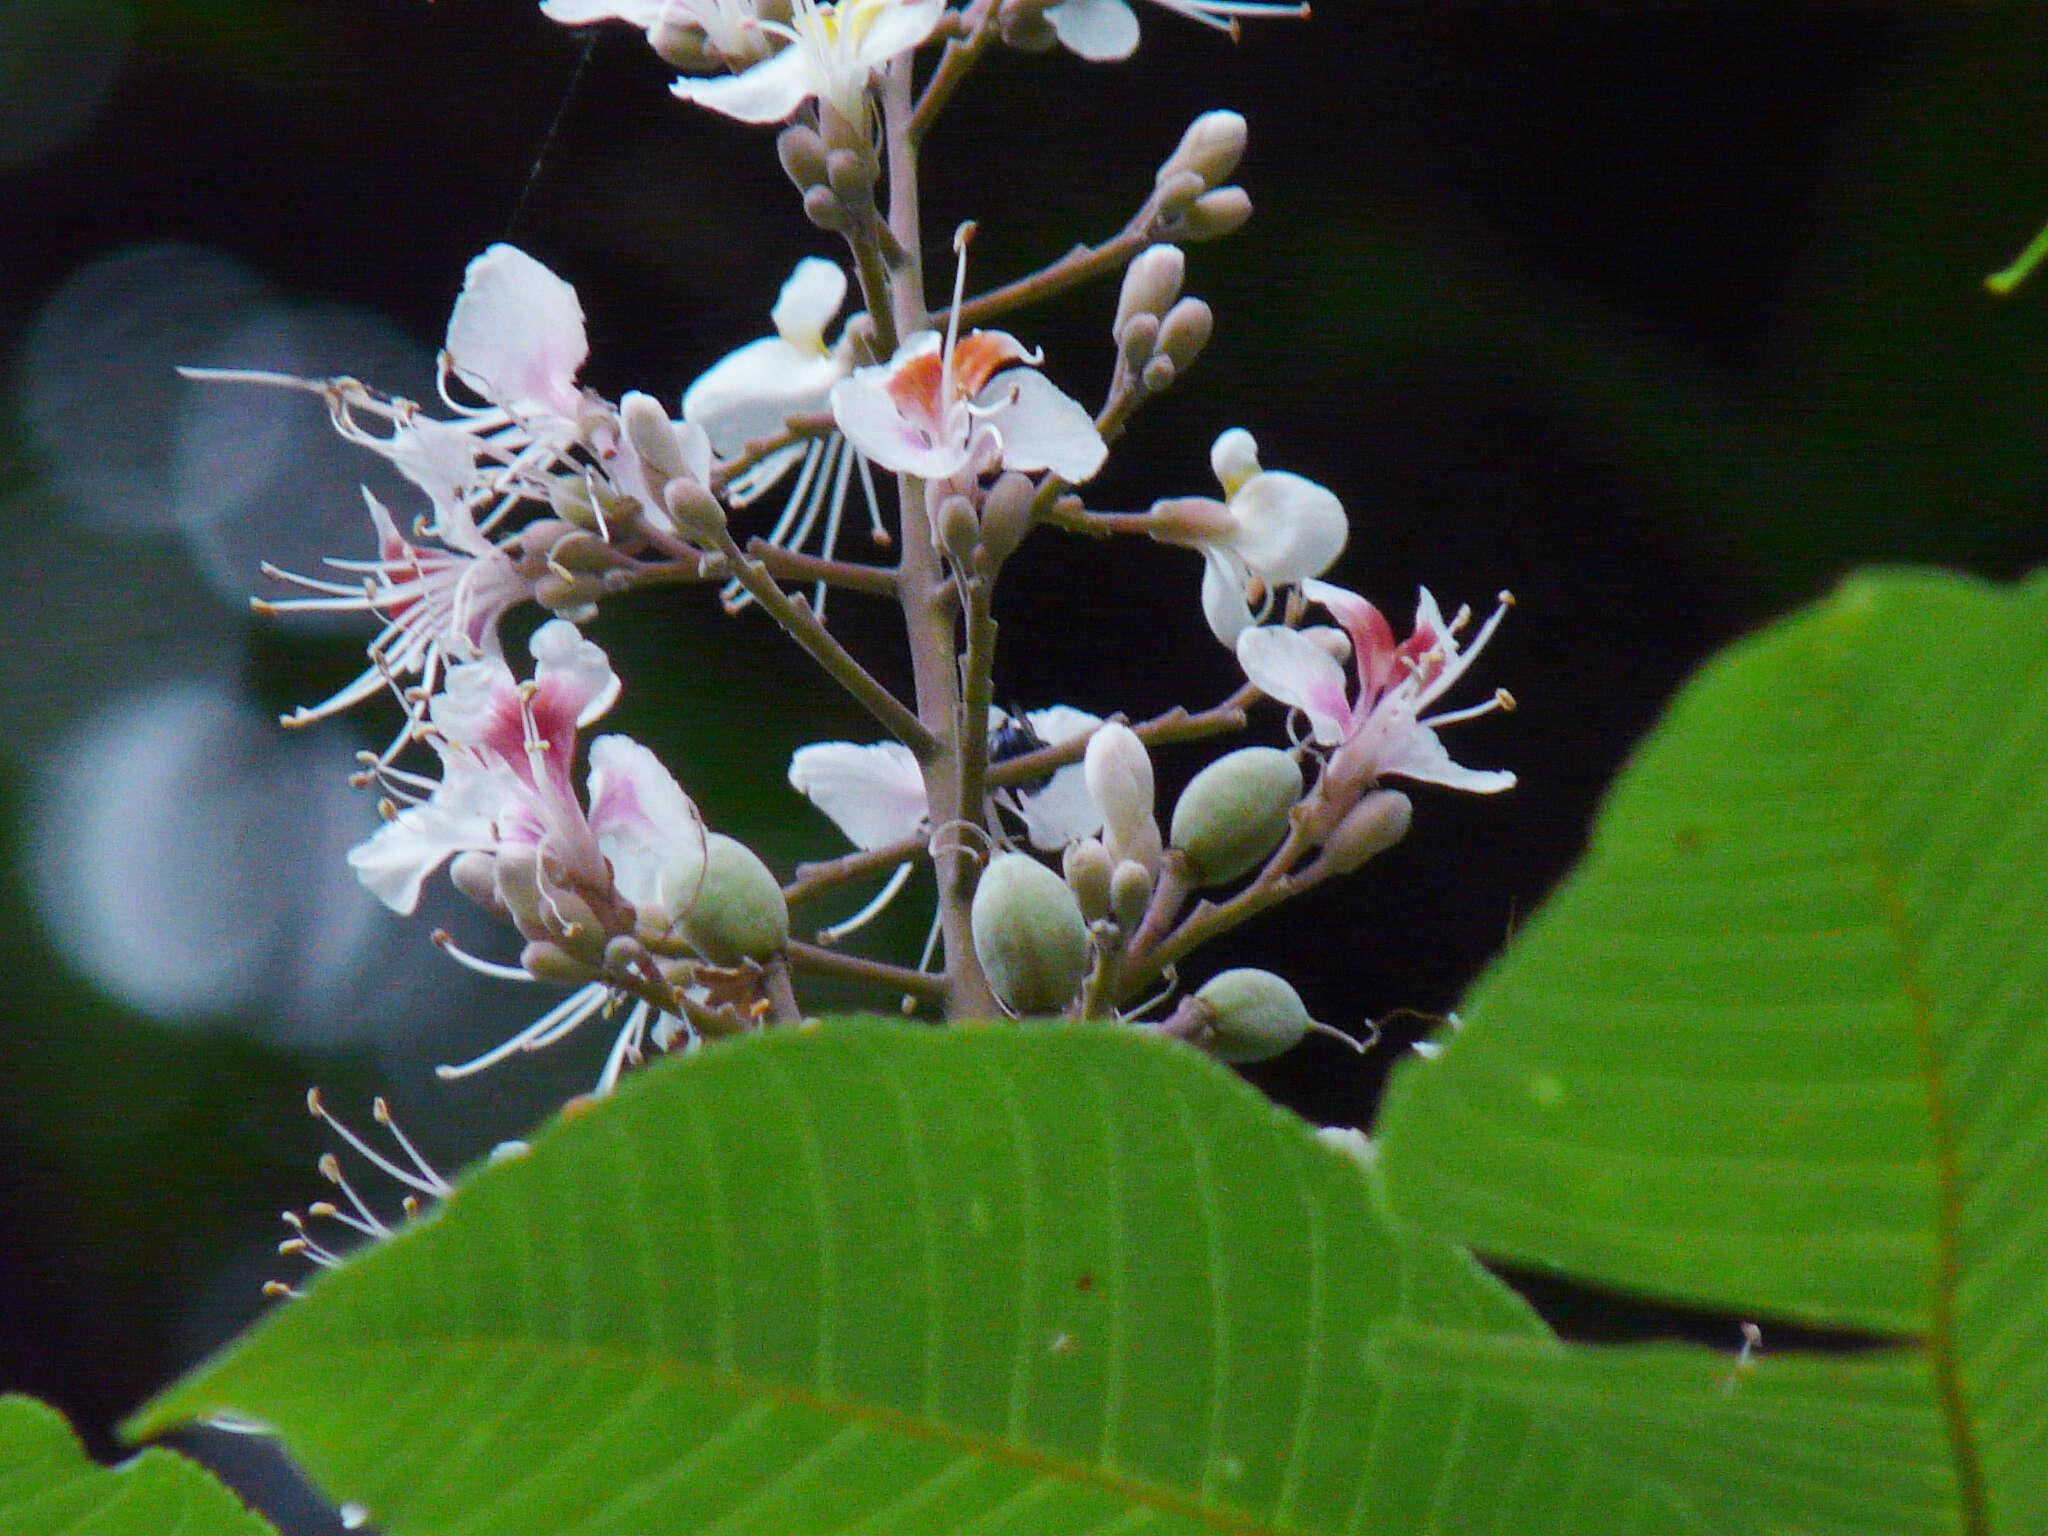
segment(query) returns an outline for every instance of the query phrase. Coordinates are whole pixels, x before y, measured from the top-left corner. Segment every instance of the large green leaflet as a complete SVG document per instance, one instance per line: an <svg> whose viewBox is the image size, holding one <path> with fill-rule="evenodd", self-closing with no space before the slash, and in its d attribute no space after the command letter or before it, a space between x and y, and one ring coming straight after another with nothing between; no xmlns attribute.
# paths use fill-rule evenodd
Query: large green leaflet
<svg viewBox="0 0 2048 1536"><path fill-rule="evenodd" d="M1506 1261L1766 1320L1780 1318L1896 1335L1909 1349L1797 1366L1831 1375L1835 1401L1763 1416L1719 1449L1729 1465L1807 1445L1818 1425L1899 1421L1893 1443L1826 1475L1861 1485L1872 1530L2048 1531L2048 581L2007 590L1936 573L1856 577L1830 601L1733 649L1691 685L1616 788L1581 867L1473 993L1444 1055L1398 1073L1383 1117L1385 1186L1398 1214ZM1476 1372L1526 1402L1613 1391L1595 1354L1514 1366L1515 1349L1422 1342L1402 1351L1422 1373ZM1704 1455L1676 1423L1643 1438L1638 1466ZM1802 1528L1792 1484L1781 1501L1759 1492L1758 1528ZM1656 1420L1648 1400L1614 1420Z"/></svg>
<svg viewBox="0 0 2048 1536"><path fill-rule="evenodd" d="M101 1467L89 1459L61 1413L27 1396L0 1396L0 1536L265 1536L274 1536L273 1527L247 1509L203 1468L171 1452L152 1447L118 1467Z"/></svg>
<svg viewBox="0 0 2048 1536"><path fill-rule="evenodd" d="M1179 1532L1597 1531L1652 1536L1705 1529L1659 1486L1632 1478L1598 1433L1598 1396L1567 1410L1492 1396L1425 1360L1376 1363L1375 1328L1404 1322L1434 1348L1444 1340L1516 1341L1545 1359L1561 1352L1514 1298L1447 1244L1392 1235L1357 1164L1193 1051L1131 1032L1028 1026L946 1031L853 1022L737 1043L650 1071L608 1103L544 1135L526 1158L485 1170L433 1219L334 1275L142 1414L138 1433L227 1409L269 1421L334 1498L356 1500L390 1533L681 1533L685 1536ZM1710 1411L1737 1400L1695 1381Z"/></svg>

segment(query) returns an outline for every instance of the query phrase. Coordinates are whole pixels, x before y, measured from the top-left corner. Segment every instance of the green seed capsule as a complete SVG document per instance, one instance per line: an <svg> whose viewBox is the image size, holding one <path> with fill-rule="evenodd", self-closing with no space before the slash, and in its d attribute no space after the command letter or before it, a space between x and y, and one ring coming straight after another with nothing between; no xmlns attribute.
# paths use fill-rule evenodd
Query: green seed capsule
<svg viewBox="0 0 2048 1536"><path fill-rule="evenodd" d="M1263 1061L1284 1053L1299 1044L1315 1024L1295 989L1284 979L1268 971L1242 967L1221 973L1200 988L1195 997L1214 1011L1211 1037L1203 1043L1209 1052L1226 1063L1239 1064Z"/></svg>
<svg viewBox="0 0 2048 1536"><path fill-rule="evenodd" d="M970 914L975 952L996 995L1019 1015L1056 1014L1071 1001L1085 976L1088 960L1088 937L1080 906L1064 881L1046 866L1022 853L1003 853L992 860L977 887Z"/></svg>
<svg viewBox="0 0 2048 1536"><path fill-rule="evenodd" d="M699 894L682 919L683 935L693 948L714 964L731 966L745 959L764 960L784 950L789 936L789 913L778 883L769 868L745 845L723 834L707 835L705 872Z"/></svg>
<svg viewBox="0 0 2048 1536"><path fill-rule="evenodd" d="M1289 829L1289 814L1302 797L1303 782L1299 766L1288 752L1268 747L1250 747L1231 752L1205 768L1191 780L1176 803L1171 826L1171 844L1185 855L1197 885L1220 885L1246 874L1277 848Z"/></svg>

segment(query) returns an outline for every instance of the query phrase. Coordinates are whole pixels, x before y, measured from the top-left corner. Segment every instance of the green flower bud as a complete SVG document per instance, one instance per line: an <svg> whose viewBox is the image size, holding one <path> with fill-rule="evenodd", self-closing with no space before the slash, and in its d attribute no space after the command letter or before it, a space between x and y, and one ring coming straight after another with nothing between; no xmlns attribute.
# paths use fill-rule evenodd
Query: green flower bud
<svg viewBox="0 0 2048 1536"><path fill-rule="evenodd" d="M872 151L842 148L830 150L826 158L827 181L831 189L844 205L863 206L871 203L880 168Z"/></svg>
<svg viewBox="0 0 2048 1536"><path fill-rule="evenodd" d="M725 835L710 832L706 839L706 860L702 884L696 898L682 917L683 936L704 958L717 965L732 966L746 959L763 960L785 949L789 935L789 913L778 882L764 863L745 845Z"/></svg>
<svg viewBox="0 0 2048 1536"><path fill-rule="evenodd" d="M1086 973L1090 944L1079 903L1062 879L1026 853L1003 853L993 859L978 884L970 915L975 952L996 995L1016 1014L1056 1014L1072 1000Z"/></svg>
<svg viewBox="0 0 2048 1536"><path fill-rule="evenodd" d="M1249 747L1235 750L1207 766L1188 783L1175 806L1171 823L1171 844L1185 856L1196 885L1221 885L1248 873L1278 847L1288 831L1290 814L1302 796L1304 787L1300 768L1290 753L1270 747Z"/></svg>
<svg viewBox="0 0 2048 1536"><path fill-rule="evenodd" d="M1155 880L1152 871L1141 861L1126 859L1116 865L1111 878L1111 912L1119 927L1126 933L1132 932L1141 924L1154 892Z"/></svg>
<svg viewBox="0 0 2048 1536"><path fill-rule="evenodd" d="M807 218L818 228L831 232L841 231L847 223L844 207L830 187L820 184L811 187L803 196L803 209Z"/></svg>
<svg viewBox="0 0 2048 1536"><path fill-rule="evenodd" d="M566 475L555 478L549 486L548 497L551 509L558 518L580 529L595 530L599 525L598 513L587 479L581 475Z"/></svg>
<svg viewBox="0 0 2048 1536"><path fill-rule="evenodd" d="M1125 366L1135 369L1142 369L1155 353L1160 325L1159 318L1148 313L1139 313L1120 324L1115 334Z"/></svg>
<svg viewBox="0 0 2048 1536"><path fill-rule="evenodd" d="M709 546L717 544L727 521L724 508L706 487L694 480L677 479L669 482L664 491L665 508L678 533L695 543Z"/></svg>
<svg viewBox="0 0 2048 1536"><path fill-rule="evenodd" d="M955 494L946 497L939 506L934 517L934 526L940 544L957 569L972 570L980 535L980 525L972 502L966 496Z"/></svg>
<svg viewBox="0 0 2048 1536"><path fill-rule="evenodd" d="M1205 1048L1223 1062L1238 1064L1264 1061L1296 1047L1315 1024L1296 990L1282 978L1265 970L1242 968L1222 972L1199 989L1195 998L1213 1012Z"/></svg>
<svg viewBox="0 0 2048 1536"><path fill-rule="evenodd" d="M640 391L630 391L620 401L620 418L625 434L645 465L653 472L649 478L658 484L687 474L689 467L681 442L665 410L652 396Z"/></svg>
<svg viewBox="0 0 2048 1536"><path fill-rule="evenodd" d="M826 180L827 173L826 152L822 138L815 130L803 125L795 125L783 130L777 140L777 155L785 172L801 195Z"/></svg>
<svg viewBox="0 0 2048 1536"><path fill-rule="evenodd" d="M989 489L984 499L981 518L981 548L984 561L998 567L1021 543L1031 529L1034 519L1032 508L1036 489L1029 476L1011 470L1000 476Z"/></svg>
<svg viewBox="0 0 2048 1536"><path fill-rule="evenodd" d="M1154 355L1144 365L1141 376L1145 389L1152 393L1161 393L1170 388L1176 379L1176 368L1171 358L1164 355Z"/></svg>
<svg viewBox="0 0 2048 1536"><path fill-rule="evenodd" d="M592 979L592 967L556 945L545 941L534 941L524 945L520 955L520 967L538 980L568 984L579 985Z"/></svg>
<svg viewBox="0 0 2048 1536"><path fill-rule="evenodd" d="M1068 886L1074 893L1084 918L1091 923L1108 917L1111 910L1112 862L1100 838L1081 838L1068 846L1063 856L1063 870Z"/></svg>

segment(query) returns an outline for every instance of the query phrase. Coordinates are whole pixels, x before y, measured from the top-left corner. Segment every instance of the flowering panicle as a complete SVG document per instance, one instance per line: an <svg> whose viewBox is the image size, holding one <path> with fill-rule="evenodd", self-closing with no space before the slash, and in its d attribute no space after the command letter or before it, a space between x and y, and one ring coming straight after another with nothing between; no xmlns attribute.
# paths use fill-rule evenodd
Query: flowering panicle
<svg viewBox="0 0 2048 1536"><path fill-rule="evenodd" d="M843 242L842 261L806 256L782 281L768 333L701 367L676 408L638 389L610 399L582 381L591 344L577 290L532 255L500 242L471 261L450 315L431 408L356 382L227 370L200 376L316 391L340 435L388 461L421 499L415 516L364 492L375 553L302 574L265 569L292 593L258 601L262 612L359 611L376 622L362 674L288 723L318 720L392 690L405 720L389 748L365 758L384 823L348 855L359 878L393 912L410 916L437 874L518 935L515 959L489 960L435 935L449 956L480 973L563 990L530 1024L442 1076L461 1079L604 1022L614 1032L595 1086L600 1096L651 1052L805 1018L796 979L821 973L961 1017L1040 1013L1133 1022L1177 995L1188 956L1289 896L1359 867L1409 833L1415 809L1393 778L1491 794L1514 776L1453 763L1437 732L1511 700L1431 713L1493 636L1500 611L1461 649L1465 612L1446 622L1426 589L1405 642L1365 598L1324 580L1349 545L1349 517L1335 492L1297 473L1265 469L1248 430L1223 431L1209 454L1221 494L1160 499L1143 512L1090 511L1085 498L1117 437L1204 356L1216 316L1187 286L1191 246L1241 228L1252 203L1230 180L1246 148L1244 119L1226 110L1200 114L1164 159L1123 233L969 300L962 224L949 304L934 309L923 286L916 145L993 41L1121 59L1139 40L1128 0L541 0L542 14L562 24L628 23L680 72L673 95L746 123L782 124L776 150L813 227ZM778 626L877 723L878 740L817 742L794 753L787 781L837 826L855 850L781 878L743 842L711 830L671 769L626 734L586 735L622 692L608 652L582 632L618 599L698 584ZM1060 706L1021 713L996 708L996 584L1024 539L1041 530L1146 536L1202 555L1202 619L1241 664L1247 685L1212 708L1136 721ZM1153 1027L1235 1062L1283 1051L1322 1029L1284 978L1242 966L1195 985ZM1048 378L1010 312L1122 272L1095 410ZM915 695L901 697L824 622L835 586L899 606ZM925 871L937 911L915 967L840 949ZM1154 771L1154 755L1247 727L1261 694L1290 710L1287 736L1217 755L1187 778ZM402 1156L391 1159L330 1120L348 1147L421 1200L447 1193L377 1104ZM1160 0L1201 24L1234 32L1242 16L1307 14L1278 0ZM895 551L893 567L846 561L838 545L856 479L875 545ZM328 1159L343 1200L312 1212L370 1237L389 1229ZM804 927L807 901L876 878L883 888L849 918ZM525 675L508 664L501 630L528 603L543 610ZM764 540L736 537L730 518L782 493ZM337 1257L295 1218L291 1250L323 1265ZM868 312L845 317L852 275ZM1302 627L1315 604L1336 622Z"/></svg>

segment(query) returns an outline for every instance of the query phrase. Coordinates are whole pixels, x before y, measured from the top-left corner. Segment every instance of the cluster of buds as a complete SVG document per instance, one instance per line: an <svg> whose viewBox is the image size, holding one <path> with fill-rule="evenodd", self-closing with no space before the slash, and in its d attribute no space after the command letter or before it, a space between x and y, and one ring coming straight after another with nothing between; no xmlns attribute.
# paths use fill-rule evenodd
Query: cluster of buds
<svg viewBox="0 0 2048 1536"><path fill-rule="evenodd" d="M998 289L968 293L969 223L956 232L951 302L932 308L924 290L914 146L994 42L1120 59L1138 44L1138 20L1120 0L544 0L554 21L630 23L678 70L673 96L747 123L778 126L777 152L811 227L842 244L844 261L808 256L783 280L768 333L706 366L674 409L638 390L611 401L579 382L590 349L575 289L532 256L500 243L472 261L447 329L439 410L382 395L355 380L209 373L318 392L340 434L391 461L425 499L411 526L372 497L373 560L336 560L327 576L272 574L301 593L259 607L362 610L380 624L362 677L290 724L394 693L404 724L359 777L379 790L383 825L350 855L363 883L397 913L412 914L437 873L505 926L514 959L488 960L435 936L451 957L486 974L565 989L529 1027L445 1075L458 1078L614 1018L598 1093L649 1052L804 1018L796 982L814 973L870 986L949 1016L1059 1016L1155 1029L1237 1062L1280 1053L1321 1029L1289 982L1261 969L1230 969L1182 995L1182 962L1215 937L1400 842L1415 811L1395 779L1488 794L1513 776L1453 763L1437 731L1511 700L1432 713L1495 632L1498 610L1466 645L1426 591L1405 641L1366 599L1324 580L1350 540L1340 497L1304 474L1264 468L1248 430L1222 432L1209 453L1220 493L1166 496L1139 513L1091 510L1085 492L1133 415L1181 382L1211 340L1216 315L1188 289L1189 247L1234 233L1253 211L1234 175L1247 147L1244 119L1216 110L1190 124L1121 232ZM842 830L854 852L798 868L786 883L740 840L709 828L675 774L630 736L583 737L622 692L607 653L584 633L618 600L697 584L777 625L873 718L883 740L814 743L795 753L788 782ZM995 708L993 588L1021 543L1039 530L1142 537L1202 555L1201 612L1245 681L1216 707L1134 723L1061 705L1026 711ZM1098 405L1057 383L1043 352L992 321L1121 272ZM831 590L900 607L917 692L899 699L824 622ZM1288 711L1285 744L1242 745L1199 767L1163 815L1151 754L1245 728L1262 699ZM844 948L921 870L930 872L934 921L915 965ZM1209 26L1307 9L1257 0L1160 0ZM887 566L841 559L839 535L855 484ZM528 603L543 612L526 674L506 662L501 622ZM878 878L882 887L853 914L819 926L805 904ZM788 498L763 536L736 535L735 525L783 484ZM415 1157L396 1177L429 1196L446 1186ZM916 55L942 50L917 87ZM350 1194L361 1231L376 1221Z"/></svg>

